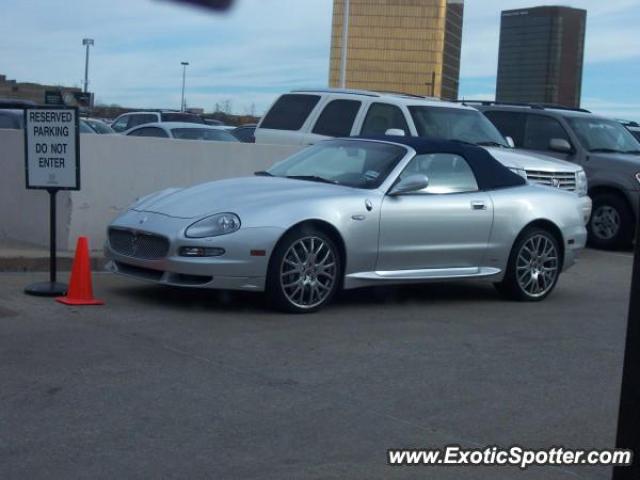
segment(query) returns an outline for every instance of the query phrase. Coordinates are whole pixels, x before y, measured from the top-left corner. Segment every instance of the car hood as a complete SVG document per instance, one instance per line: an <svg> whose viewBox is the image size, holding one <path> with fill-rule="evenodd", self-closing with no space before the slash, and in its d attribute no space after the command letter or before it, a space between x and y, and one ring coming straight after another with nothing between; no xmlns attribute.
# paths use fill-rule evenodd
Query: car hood
<svg viewBox="0 0 640 480"><path fill-rule="evenodd" d="M340 196L355 190L349 187L309 181L272 177L243 177L205 183L182 189L170 189L145 197L130 209L137 211L155 213L178 218L198 218L217 213L230 212L240 214L248 210L253 212L261 208L282 205L303 200Z"/></svg>
<svg viewBox="0 0 640 480"><path fill-rule="evenodd" d="M507 167L525 170L545 171L554 172L576 172L582 168L570 162L558 159L538 153L512 149L487 147L486 149L500 162Z"/></svg>

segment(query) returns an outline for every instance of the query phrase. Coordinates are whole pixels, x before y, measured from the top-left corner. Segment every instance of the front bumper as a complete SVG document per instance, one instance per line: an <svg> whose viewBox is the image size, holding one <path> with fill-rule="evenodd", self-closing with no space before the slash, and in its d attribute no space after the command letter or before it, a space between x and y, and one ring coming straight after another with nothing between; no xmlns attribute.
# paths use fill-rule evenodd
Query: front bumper
<svg viewBox="0 0 640 480"><path fill-rule="evenodd" d="M563 271L569 268L575 264L578 252L586 247L587 235L586 225L587 225L591 216L592 208L592 199L588 196L579 197L578 206L584 224L575 226L562 232L565 239L564 252Z"/></svg>
<svg viewBox="0 0 640 480"><path fill-rule="evenodd" d="M579 198L580 209L582 213L582 217L585 225L587 225L590 219L592 211L592 201L590 197L585 195Z"/></svg>
<svg viewBox="0 0 640 480"><path fill-rule="evenodd" d="M112 223L111 227L127 230L132 232L163 236L169 241L168 254L160 258L148 259L125 255L113 248L108 238L104 248L105 257L108 261L106 267L109 271L144 281L173 286L215 289L264 291L269 258L274 247L284 230L274 227L252 228L242 228L234 233L217 237L198 239L189 239L184 236L184 231L194 220L179 219L157 214L134 212L128 212ZM225 253L221 256L209 257L186 257L179 254L181 247L212 247L225 249ZM264 255L257 255L256 251L264 252Z"/></svg>

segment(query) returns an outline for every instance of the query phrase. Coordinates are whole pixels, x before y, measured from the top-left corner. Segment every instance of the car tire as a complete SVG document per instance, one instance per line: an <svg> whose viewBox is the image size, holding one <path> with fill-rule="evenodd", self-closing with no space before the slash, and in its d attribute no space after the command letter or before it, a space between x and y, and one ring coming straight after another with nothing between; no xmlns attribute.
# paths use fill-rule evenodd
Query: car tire
<svg viewBox="0 0 640 480"><path fill-rule="evenodd" d="M588 224L588 242L590 246L601 249L612 250L621 249L629 247L632 243L635 223L633 214L626 201L618 195L614 194L602 194L593 197L593 211Z"/></svg>
<svg viewBox="0 0 640 480"><path fill-rule="evenodd" d="M535 227L525 229L519 236L511 251L504 279L500 282L495 284L496 289L504 296L512 300L533 302L543 300L553 291L557 283L562 267L561 249L555 236L547 230Z"/></svg>
<svg viewBox="0 0 640 480"><path fill-rule="evenodd" d="M317 311L330 302L341 285L342 263L339 250L331 237L317 228L305 227L290 231L280 240L271 257L267 277L266 292L271 304L279 310L291 313L309 313Z"/></svg>

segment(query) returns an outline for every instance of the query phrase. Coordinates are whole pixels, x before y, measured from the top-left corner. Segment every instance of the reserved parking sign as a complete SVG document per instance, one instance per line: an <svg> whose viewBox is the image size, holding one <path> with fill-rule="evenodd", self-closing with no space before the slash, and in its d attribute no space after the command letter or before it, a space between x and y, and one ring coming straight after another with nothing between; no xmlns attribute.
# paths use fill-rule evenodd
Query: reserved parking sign
<svg viewBox="0 0 640 480"><path fill-rule="evenodd" d="M26 188L31 189L80 190L79 134L79 122L77 109L66 107L25 107L24 116L26 177Z"/></svg>

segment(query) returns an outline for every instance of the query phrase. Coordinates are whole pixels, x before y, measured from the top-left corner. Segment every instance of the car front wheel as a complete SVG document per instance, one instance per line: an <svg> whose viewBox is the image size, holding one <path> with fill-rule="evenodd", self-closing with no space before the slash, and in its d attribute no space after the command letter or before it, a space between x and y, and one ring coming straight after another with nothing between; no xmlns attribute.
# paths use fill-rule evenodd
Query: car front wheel
<svg viewBox="0 0 640 480"><path fill-rule="evenodd" d="M625 201L617 195L611 194L603 194L596 196L593 200L593 212L588 225L589 244L596 248L607 249L618 249L627 247L632 243L634 219L632 212Z"/></svg>
<svg viewBox="0 0 640 480"><path fill-rule="evenodd" d="M546 230L538 228L529 228L520 235L511 252L505 276L502 282L495 284L498 291L512 299L522 301L539 301L547 297L555 287L561 270L561 253L556 238Z"/></svg>
<svg viewBox="0 0 640 480"><path fill-rule="evenodd" d="M316 229L297 229L285 235L274 251L269 268L267 282L267 294L273 305L278 309L294 313L310 313L318 310L328 303L335 294L340 284L341 261L339 253L333 240L323 232Z"/></svg>

